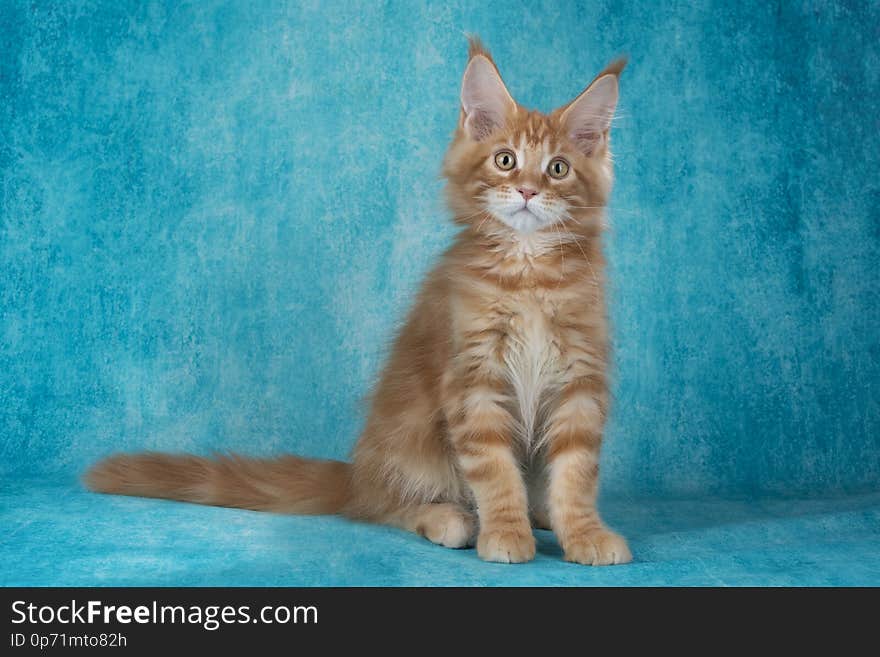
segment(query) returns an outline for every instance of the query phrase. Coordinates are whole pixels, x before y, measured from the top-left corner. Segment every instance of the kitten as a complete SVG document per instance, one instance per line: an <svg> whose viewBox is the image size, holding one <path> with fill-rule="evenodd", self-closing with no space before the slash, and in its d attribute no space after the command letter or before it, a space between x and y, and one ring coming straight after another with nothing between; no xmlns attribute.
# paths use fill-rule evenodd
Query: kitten
<svg viewBox="0 0 880 657"><path fill-rule="evenodd" d="M443 165L449 207L462 230L423 285L375 389L368 421L348 463L285 456L275 459L152 454L113 455L95 465L84 478L91 490L296 514L333 514L405 528L449 548L475 545L483 560L524 563L536 555L532 526L554 529L568 561L594 565L624 563L632 560L625 540L605 527L596 509L599 451L609 401L607 386L608 338L603 293L602 221L613 179L608 135L618 96L618 77L626 62L611 63L573 102L546 115L520 107L508 92L488 51L473 38L462 83L460 121Z"/></svg>

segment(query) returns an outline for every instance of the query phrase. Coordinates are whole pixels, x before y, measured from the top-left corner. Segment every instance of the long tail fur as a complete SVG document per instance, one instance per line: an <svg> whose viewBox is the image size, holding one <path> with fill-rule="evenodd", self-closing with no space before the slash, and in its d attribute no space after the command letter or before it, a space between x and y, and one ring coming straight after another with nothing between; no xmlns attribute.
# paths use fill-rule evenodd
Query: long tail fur
<svg viewBox="0 0 880 657"><path fill-rule="evenodd" d="M84 476L85 485L95 492L177 500L202 504L295 514L334 514L340 512L349 500L351 465L342 462L307 459L294 456L285 456L273 459L251 459L234 455L211 458L147 452L139 454L117 454L98 462Z"/></svg>

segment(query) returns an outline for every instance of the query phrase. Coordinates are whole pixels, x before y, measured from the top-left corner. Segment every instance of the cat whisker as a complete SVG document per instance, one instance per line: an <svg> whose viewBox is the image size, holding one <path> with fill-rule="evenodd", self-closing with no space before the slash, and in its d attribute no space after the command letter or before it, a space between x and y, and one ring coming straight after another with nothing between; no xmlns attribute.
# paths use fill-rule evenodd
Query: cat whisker
<svg viewBox="0 0 880 657"><path fill-rule="evenodd" d="M598 283L598 278L595 271L589 258L581 246L580 241L564 224L560 224L560 226L570 237L574 241L581 253L584 259L587 263L592 275L594 282Z"/></svg>
<svg viewBox="0 0 880 657"><path fill-rule="evenodd" d="M565 265L564 250L562 242L562 235L557 224L559 222L553 222L551 225L556 233L558 240L558 244L560 252L561 262L561 271L559 279L556 285L557 289L565 276Z"/></svg>
<svg viewBox="0 0 880 657"><path fill-rule="evenodd" d="M457 216L456 219L460 221L464 221L475 218L484 213L488 211L485 210L479 210L471 214L462 216Z"/></svg>
<svg viewBox="0 0 880 657"><path fill-rule="evenodd" d="M584 206L568 205L568 209L592 209L607 210L610 212L621 212L633 214L638 216L644 214L640 211L622 208L611 206Z"/></svg>
<svg viewBox="0 0 880 657"><path fill-rule="evenodd" d="M491 215L488 211L484 211L485 215L485 216L482 220L477 228L478 233L482 228L485 223L491 216Z"/></svg>

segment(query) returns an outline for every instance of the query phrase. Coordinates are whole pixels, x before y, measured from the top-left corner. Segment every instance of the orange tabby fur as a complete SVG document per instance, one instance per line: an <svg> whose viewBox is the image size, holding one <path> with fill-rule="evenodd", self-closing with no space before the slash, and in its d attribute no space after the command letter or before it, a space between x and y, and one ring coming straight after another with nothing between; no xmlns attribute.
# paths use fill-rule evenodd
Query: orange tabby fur
<svg viewBox="0 0 880 657"><path fill-rule="evenodd" d="M596 508L599 451L608 405L607 381L608 339L603 293L602 214L613 182L607 131L614 102L602 103L591 98L616 97L621 61L607 68L579 98L548 115L527 110L508 97L489 53L472 39L460 121L444 163L448 201L461 232L424 283L374 391L370 415L349 464L287 456L272 460L161 454L114 455L96 464L86 475L87 486L99 492L166 498L258 510L306 514L340 513L351 518L403 527L451 548L476 544L479 556L491 561L524 562L536 554L532 525L554 530L569 561L597 565L630 561L626 541L603 525ZM487 189L504 202L517 202L516 190L526 186L537 191L540 207L563 218L526 233L513 229L487 207ZM521 155L522 167L502 172L493 160L500 147ZM552 180L543 166L551 156L563 156L571 168L565 179Z"/></svg>

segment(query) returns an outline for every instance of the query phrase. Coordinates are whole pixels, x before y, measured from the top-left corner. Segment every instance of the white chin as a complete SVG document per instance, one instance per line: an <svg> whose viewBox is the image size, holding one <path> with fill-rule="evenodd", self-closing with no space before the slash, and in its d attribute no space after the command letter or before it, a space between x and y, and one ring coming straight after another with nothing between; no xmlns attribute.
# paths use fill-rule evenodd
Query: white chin
<svg viewBox="0 0 880 657"><path fill-rule="evenodd" d="M528 210L522 209L511 215L500 217L505 224L522 233L531 233L538 229L542 223L538 217Z"/></svg>

